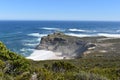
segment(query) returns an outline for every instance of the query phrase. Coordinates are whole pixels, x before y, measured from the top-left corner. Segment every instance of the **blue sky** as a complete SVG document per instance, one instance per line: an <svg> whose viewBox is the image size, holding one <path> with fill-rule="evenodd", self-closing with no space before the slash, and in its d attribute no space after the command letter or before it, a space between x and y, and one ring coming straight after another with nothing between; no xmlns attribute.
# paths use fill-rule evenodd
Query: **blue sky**
<svg viewBox="0 0 120 80"><path fill-rule="evenodd" d="M106 21L120 21L120 0L0 0L0 20L84 20L91 21L89 20Z"/></svg>

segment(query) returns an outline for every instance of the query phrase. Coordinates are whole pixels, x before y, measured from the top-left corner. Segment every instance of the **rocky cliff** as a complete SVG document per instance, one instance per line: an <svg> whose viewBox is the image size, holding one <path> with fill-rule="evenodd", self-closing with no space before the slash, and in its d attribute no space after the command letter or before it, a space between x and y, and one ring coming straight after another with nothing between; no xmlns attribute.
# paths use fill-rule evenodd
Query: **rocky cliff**
<svg viewBox="0 0 120 80"><path fill-rule="evenodd" d="M62 53L58 56L68 57L71 58L80 57L84 51L85 51L89 48L95 46L94 44L91 44L80 39L81 38L66 35L62 33L54 33L52 34L51 34L47 36L42 37L41 40L40 44L36 47L36 49L41 50L49 50L55 52L59 52Z"/></svg>

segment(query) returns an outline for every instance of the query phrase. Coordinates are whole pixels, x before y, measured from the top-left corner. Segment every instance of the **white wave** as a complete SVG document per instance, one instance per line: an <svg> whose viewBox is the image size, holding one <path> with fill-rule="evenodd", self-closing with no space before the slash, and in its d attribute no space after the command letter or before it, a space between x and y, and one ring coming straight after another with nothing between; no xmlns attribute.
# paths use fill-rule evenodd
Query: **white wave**
<svg viewBox="0 0 120 80"><path fill-rule="evenodd" d="M41 38L38 38L37 41L40 42L41 40Z"/></svg>
<svg viewBox="0 0 120 80"><path fill-rule="evenodd" d="M70 33L66 33L66 35L79 37L90 37L101 36L113 38L120 38L120 34L113 34L101 33L91 35L85 34L80 34Z"/></svg>
<svg viewBox="0 0 120 80"><path fill-rule="evenodd" d="M81 34L70 33L66 33L66 35L79 37L85 37L96 36L94 35Z"/></svg>
<svg viewBox="0 0 120 80"><path fill-rule="evenodd" d="M98 33L98 36L102 36L114 38L120 38L120 34L112 34L102 33Z"/></svg>
<svg viewBox="0 0 120 80"><path fill-rule="evenodd" d="M23 52L30 51L34 51L34 49L30 49L29 47L29 49L25 48L23 48L19 50Z"/></svg>
<svg viewBox="0 0 120 80"><path fill-rule="evenodd" d="M58 28L54 28L44 27L40 29L51 30L61 30Z"/></svg>
<svg viewBox="0 0 120 80"><path fill-rule="evenodd" d="M74 29L69 29L67 30L72 31L83 32L90 32L87 30L85 30L73 28Z"/></svg>
<svg viewBox="0 0 120 80"><path fill-rule="evenodd" d="M38 38L32 39L27 40L29 39L23 40L21 41L24 43L35 43L36 41L36 43L40 42L41 38L42 37Z"/></svg>
<svg viewBox="0 0 120 80"><path fill-rule="evenodd" d="M55 53L51 51L41 50L36 50L28 57L25 58L35 60L37 61L42 60L55 60L62 59L64 58L56 55L57 54L62 54L60 53Z"/></svg>
<svg viewBox="0 0 120 80"><path fill-rule="evenodd" d="M48 35L46 34L35 33L30 33L32 34L28 34L28 36L38 37L42 37Z"/></svg>
<svg viewBox="0 0 120 80"><path fill-rule="evenodd" d="M59 28L54 28L44 27L40 29L49 30L60 31L65 31Z"/></svg>
<svg viewBox="0 0 120 80"><path fill-rule="evenodd" d="M28 46L34 47L38 45L38 43L26 43L23 45Z"/></svg>

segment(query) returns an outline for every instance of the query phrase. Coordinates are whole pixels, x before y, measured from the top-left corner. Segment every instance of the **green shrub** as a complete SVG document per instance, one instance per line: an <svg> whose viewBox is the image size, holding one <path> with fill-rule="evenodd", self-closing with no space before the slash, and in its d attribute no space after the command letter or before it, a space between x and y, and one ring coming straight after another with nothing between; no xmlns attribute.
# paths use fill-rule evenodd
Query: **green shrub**
<svg viewBox="0 0 120 80"><path fill-rule="evenodd" d="M74 75L75 80L108 80L108 79L102 76L96 74L90 73L80 72Z"/></svg>
<svg viewBox="0 0 120 80"><path fill-rule="evenodd" d="M28 60L27 60L22 56L10 51L10 50L7 49L5 45L1 42L0 43L0 60L1 58L0 63L0 67L3 67L4 65L4 72L7 74L11 74L15 76L23 73L24 72L28 71L30 68L30 64Z"/></svg>
<svg viewBox="0 0 120 80"><path fill-rule="evenodd" d="M16 80L30 80L31 79L31 75L30 72L25 72L20 75L17 75L15 79Z"/></svg>
<svg viewBox="0 0 120 80"><path fill-rule="evenodd" d="M52 70L55 72L59 72L72 71L77 69L75 66L69 63L61 61L57 62L54 62L52 65Z"/></svg>
<svg viewBox="0 0 120 80"><path fill-rule="evenodd" d="M34 73L37 75L38 80L53 80L53 73L44 68L37 68Z"/></svg>

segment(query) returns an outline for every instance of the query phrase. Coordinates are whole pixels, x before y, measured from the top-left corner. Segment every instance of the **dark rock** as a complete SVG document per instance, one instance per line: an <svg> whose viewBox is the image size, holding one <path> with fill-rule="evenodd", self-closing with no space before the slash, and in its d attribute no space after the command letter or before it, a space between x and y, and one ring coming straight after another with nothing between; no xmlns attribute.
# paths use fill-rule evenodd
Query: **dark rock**
<svg viewBox="0 0 120 80"><path fill-rule="evenodd" d="M60 52L63 54L61 56L72 58L76 57L81 56L83 52L87 50L88 48L92 46L93 48L94 44L89 44L89 43L82 40L78 37L69 36L62 33L56 33L52 34L48 35L50 36L46 36L42 37L40 44L35 48L41 50L41 49L48 50L56 52Z"/></svg>

